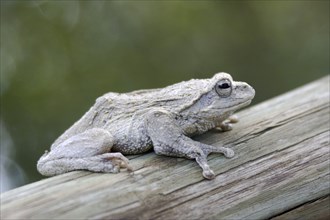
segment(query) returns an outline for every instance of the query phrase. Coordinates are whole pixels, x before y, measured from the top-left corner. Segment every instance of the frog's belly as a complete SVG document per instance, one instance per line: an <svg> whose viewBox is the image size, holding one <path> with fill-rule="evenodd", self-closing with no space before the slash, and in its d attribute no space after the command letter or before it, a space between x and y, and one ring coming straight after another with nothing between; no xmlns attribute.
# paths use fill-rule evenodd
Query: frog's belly
<svg viewBox="0 0 330 220"><path fill-rule="evenodd" d="M114 137L115 141L114 140L114 145L111 150L112 151L120 152L127 155L128 154L138 154L143 153L150 150L152 147L152 142L150 138L148 136L146 131L143 127L143 123L136 123L132 126L129 126L129 128L125 127L115 126L116 130L111 129L110 133L112 133Z"/></svg>
<svg viewBox="0 0 330 220"><path fill-rule="evenodd" d="M144 138L135 139L131 139L128 137L123 137L122 139L116 140L114 146L113 146L111 151L121 152L122 153L126 155L133 154L138 154L143 153L148 151L152 148L152 144L150 140L148 138L144 139Z"/></svg>

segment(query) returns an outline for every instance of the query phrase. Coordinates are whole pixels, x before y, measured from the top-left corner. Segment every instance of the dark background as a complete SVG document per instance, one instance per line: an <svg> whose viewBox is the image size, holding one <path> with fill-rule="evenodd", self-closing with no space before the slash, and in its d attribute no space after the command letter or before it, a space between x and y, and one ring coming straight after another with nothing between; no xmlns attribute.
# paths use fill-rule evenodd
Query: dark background
<svg viewBox="0 0 330 220"><path fill-rule="evenodd" d="M329 73L329 1L168 1L1 1L1 191L44 178L36 170L36 162L53 141L85 113L97 97L109 91L124 92L140 89L161 87L192 78L207 78L220 71L228 72L237 80L249 82L257 91L253 104L257 103L321 77Z"/></svg>

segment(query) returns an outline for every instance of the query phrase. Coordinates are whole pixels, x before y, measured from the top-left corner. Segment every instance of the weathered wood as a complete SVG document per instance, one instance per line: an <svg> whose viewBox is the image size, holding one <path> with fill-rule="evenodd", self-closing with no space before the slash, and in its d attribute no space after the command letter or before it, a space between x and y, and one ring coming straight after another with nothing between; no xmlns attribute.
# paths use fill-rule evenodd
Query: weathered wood
<svg viewBox="0 0 330 220"><path fill-rule="evenodd" d="M237 113L241 120L232 131L221 133L214 131L195 138L203 142L215 145L222 143L231 144L236 153L235 158L227 159L220 155L209 155L209 163L218 177L210 181L203 179L200 168L194 161L178 158L163 157L150 153L131 157L131 163L135 171L133 175L124 171L119 174L101 174L78 171L46 179L1 194L1 219L48 219L57 218L61 219L74 218L116 219L262 219L274 217L278 219L291 219L299 216L300 210L310 210L302 213L308 213L312 216L327 217L326 207L329 200L330 186L329 135L330 131L329 106L329 75L310 84Z"/></svg>
<svg viewBox="0 0 330 220"><path fill-rule="evenodd" d="M304 220L326 220L330 219L330 197L328 196L317 200L310 203L303 204L303 205L290 211L284 213L271 219L274 220L291 220L295 219Z"/></svg>

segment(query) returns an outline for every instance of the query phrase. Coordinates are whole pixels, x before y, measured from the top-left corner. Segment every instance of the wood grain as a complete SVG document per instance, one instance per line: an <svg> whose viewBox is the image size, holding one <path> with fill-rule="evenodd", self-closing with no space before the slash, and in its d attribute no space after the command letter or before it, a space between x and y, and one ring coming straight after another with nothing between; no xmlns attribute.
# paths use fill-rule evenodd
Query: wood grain
<svg viewBox="0 0 330 220"><path fill-rule="evenodd" d="M234 158L228 159L216 154L208 156L209 164L218 176L213 180L206 180L202 178L201 170L195 162L187 159L158 156L152 153L130 157L134 173L123 171L118 174L102 174L77 171L39 181L1 194L1 219L64 219L73 218L96 219L264 219L268 218L281 219L297 219L309 215L316 219L328 218L330 187L329 134L330 136L329 75L317 81L239 112L240 121L232 131L222 133L217 131L212 131L195 138L202 142L214 145L224 144L232 147L237 154Z"/></svg>

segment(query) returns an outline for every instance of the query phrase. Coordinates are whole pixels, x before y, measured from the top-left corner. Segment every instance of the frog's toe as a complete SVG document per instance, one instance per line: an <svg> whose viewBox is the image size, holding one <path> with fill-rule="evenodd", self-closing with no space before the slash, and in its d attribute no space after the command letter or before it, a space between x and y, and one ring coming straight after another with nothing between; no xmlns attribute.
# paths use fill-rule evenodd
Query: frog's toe
<svg viewBox="0 0 330 220"><path fill-rule="evenodd" d="M104 164L102 170L101 168L99 172L106 173L119 173L120 171L120 166L116 164ZM97 171L96 169L95 171Z"/></svg>
<svg viewBox="0 0 330 220"><path fill-rule="evenodd" d="M209 169L210 170L204 170L203 172L203 176L207 179L214 179L215 177L215 175L213 171Z"/></svg>
<svg viewBox="0 0 330 220"><path fill-rule="evenodd" d="M129 170L129 172L133 171L133 168L129 165L130 164L125 161L121 161L120 166L120 168L126 168L128 172Z"/></svg>
<svg viewBox="0 0 330 220"><path fill-rule="evenodd" d="M233 129L232 124L228 123L222 123L222 125L220 127L222 131L229 131Z"/></svg>
<svg viewBox="0 0 330 220"><path fill-rule="evenodd" d="M229 122L230 123L235 123L239 122L239 119L237 115L232 115L227 119Z"/></svg>
<svg viewBox="0 0 330 220"><path fill-rule="evenodd" d="M219 127L221 130L222 131L229 131L233 129L233 125L231 124L237 123L239 121L237 115L233 115L229 117L221 123Z"/></svg>
<svg viewBox="0 0 330 220"><path fill-rule="evenodd" d="M224 152L225 157L230 158L234 157L235 155L234 151L231 149L227 148L226 152Z"/></svg>

